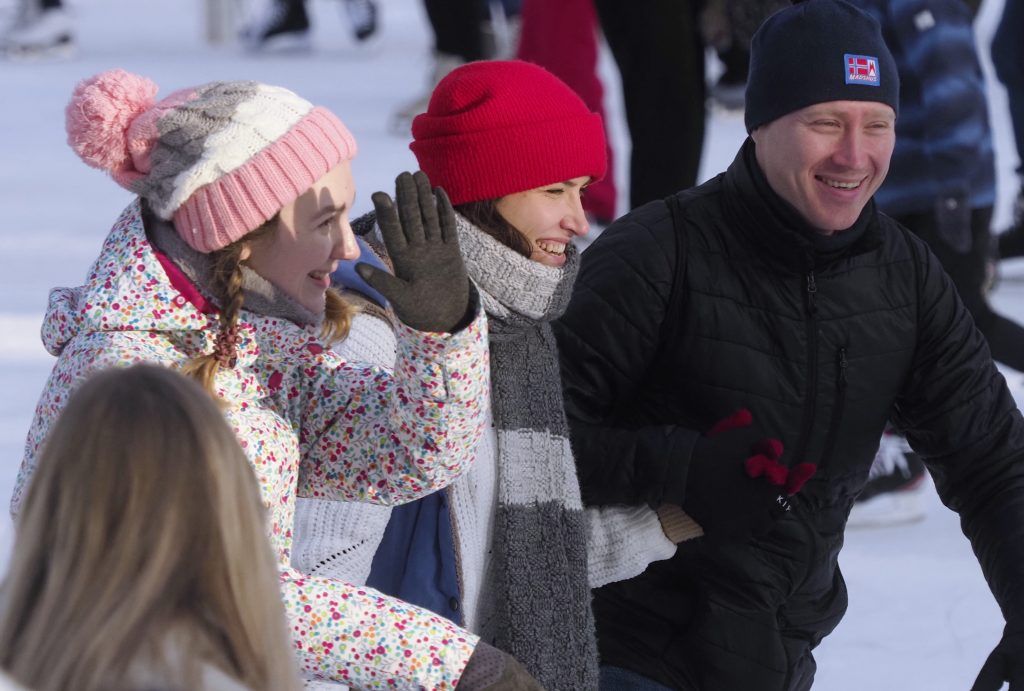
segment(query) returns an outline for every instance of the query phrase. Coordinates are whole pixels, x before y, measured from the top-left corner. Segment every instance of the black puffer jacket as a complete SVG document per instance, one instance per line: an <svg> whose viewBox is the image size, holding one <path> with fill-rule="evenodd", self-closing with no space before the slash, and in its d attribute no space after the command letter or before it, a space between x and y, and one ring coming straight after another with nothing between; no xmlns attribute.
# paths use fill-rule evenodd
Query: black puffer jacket
<svg viewBox="0 0 1024 691"><path fill-rule="evenodd" d="M557 327L568 411L584 499L589 504L682 502L689 457L697 432L743 406L785 445L784 463L815 462L820 470L767 535L740 545L713 546L700 539L683 544L673 559L653 564L639 577L594 591L602 662L632 669L675 688L732 691L809 689L815 669L811 651L842 618L848 601L837 561L849 508L864 484L886 420L892 418L927 462L943 501L959 515L1005 616L1019 620L1024 616L1024 422L948 277L922 242L869 205L853 228L830 238L814 234L766 185L749 141L726 173L677 197L678 230L666 202L650 203L619 220L586 252L570 308Z"/></svg>

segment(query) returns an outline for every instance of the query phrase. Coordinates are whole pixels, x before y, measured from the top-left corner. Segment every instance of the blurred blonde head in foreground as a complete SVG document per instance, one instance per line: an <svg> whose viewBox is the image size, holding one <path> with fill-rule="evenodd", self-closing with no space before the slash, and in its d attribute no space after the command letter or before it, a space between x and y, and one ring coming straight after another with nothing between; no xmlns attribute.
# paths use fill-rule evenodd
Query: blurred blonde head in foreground
<svg viewBox="0 0 1024 691"><path fill-rule="evenodd" d="M105 371L91 378L73 396L49 436L24 505L9 573L0 592L0 666L19 682L37 691L75 688L80 691L150 688L173 689L295 689L297 684L277 578L277 568L265 534L264 515L253 470L214 402L193 382L167 368L139 365L126 369Z"/></svg>

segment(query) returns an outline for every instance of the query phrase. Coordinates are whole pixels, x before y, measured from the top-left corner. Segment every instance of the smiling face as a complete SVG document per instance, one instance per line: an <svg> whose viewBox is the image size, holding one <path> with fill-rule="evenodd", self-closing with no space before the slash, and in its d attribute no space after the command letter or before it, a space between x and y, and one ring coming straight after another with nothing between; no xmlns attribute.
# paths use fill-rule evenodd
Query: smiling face
<svg viewBox="0 0 1024 691"><path fill-rule="evenodd" d="M750 135L755 142L757 160L773 190L795 208L810 225L827 235L851 227L886 176L895 142L895 113L891 107L877 102L835 101L810 106L790 113L754 130Z"/></svg>
<svg viewBox="0 0 1024 691"><path fill-rule="evenodd" d="M590 180L587 175L521 192L508 195L497 200L495 207L502 217L526 238L530 246L530 259L549 266L562 267L566 260L565 251L574 236L587 234L589 227L582 205L583 190Z"/></svg>
<svg viewBox="0 0 1024 691"><path fill-rule="evenodd" d="M330 275L337 267L339 259L356 259L360 252L349 222L349 213L354 199L355 189L349 162L345 161L332 169L293 202L281 209L277 228L269 235L248 245L242 256L247 265L306 309L315 314L324 313L326 291L330 285Z"/></svg>

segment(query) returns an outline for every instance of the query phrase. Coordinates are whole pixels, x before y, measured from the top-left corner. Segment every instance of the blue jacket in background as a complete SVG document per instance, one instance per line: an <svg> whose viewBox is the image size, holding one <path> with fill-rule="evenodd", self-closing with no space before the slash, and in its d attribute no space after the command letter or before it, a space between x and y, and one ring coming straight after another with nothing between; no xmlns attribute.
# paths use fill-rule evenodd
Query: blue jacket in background
<svg viewBox="0 0 1024 691"><path fill-rule="evenodd" d="M440 490L415 501L394 508L383 538L373 559L367 585L388 594L435 612L458 624L463 625L457 555L449 510L447 490Z"/></svg>
<svg viewBox="0 0 1024 691"><path fill-rule="evenodd" d="M896 144L888 176L875 197L882 210L892 216L933 211L938 200L952 198L966 201L970 209L991 206L995 201L995 176L994 153L987 108L985 84L976 49L970 8L960 0L850 0L880 21L884 38L895 59L900 78L900 110L896 125Z"/></svg>

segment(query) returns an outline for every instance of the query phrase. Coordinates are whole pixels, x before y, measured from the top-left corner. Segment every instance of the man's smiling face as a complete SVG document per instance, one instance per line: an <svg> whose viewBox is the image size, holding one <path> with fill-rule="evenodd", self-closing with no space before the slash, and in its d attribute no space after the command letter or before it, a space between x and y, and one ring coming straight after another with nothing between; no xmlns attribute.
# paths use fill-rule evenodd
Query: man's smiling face
<svg viewBox="0 0 1024 691"><path fill-rule="evenodd" d="M834 101L814 105L792 112L754 130L750 135L755 142L757 160L772 189L796 209L811 226L828 235L852 226L869 200L885 179L895 142L895 113L890 106L878 102L856 101Z"/></svg>

